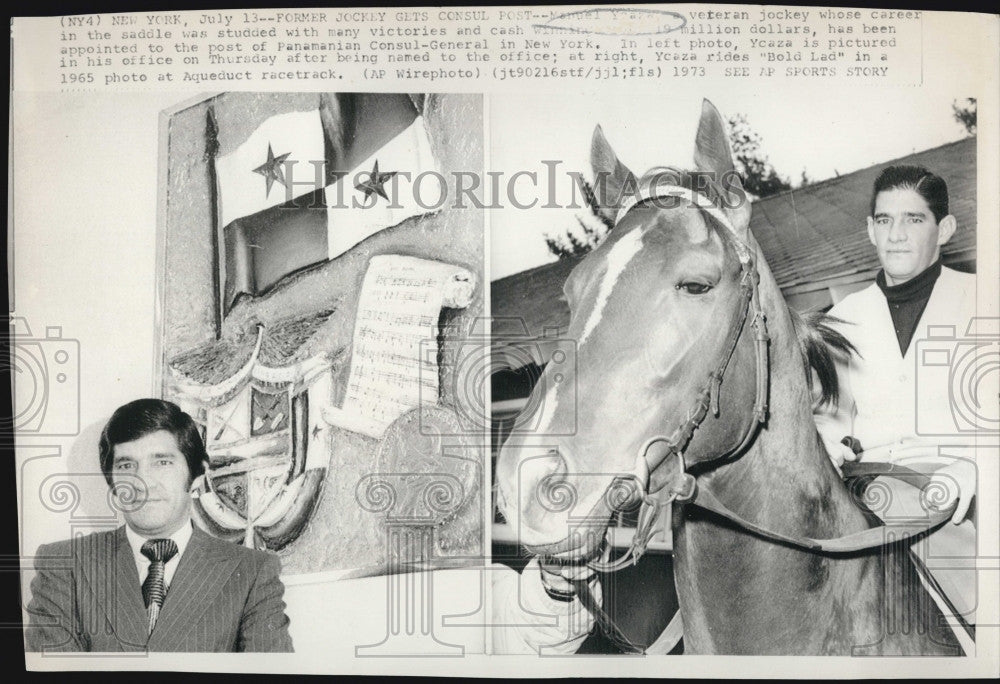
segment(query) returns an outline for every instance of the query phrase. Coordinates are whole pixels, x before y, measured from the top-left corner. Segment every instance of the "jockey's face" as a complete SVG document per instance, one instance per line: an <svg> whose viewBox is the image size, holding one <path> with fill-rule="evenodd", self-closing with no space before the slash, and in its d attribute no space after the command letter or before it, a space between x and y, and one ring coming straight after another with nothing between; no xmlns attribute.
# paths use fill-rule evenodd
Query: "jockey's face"
<svg viewBox="0 0 1000 684"><path fill-rule="evenodd" d="M938 222L924 198L915 190L908 188L895 188L878 193L876 198L874 216L868 217L868 232L870 240L876 248L889 285L897 285L905 282L920 274L939 258L941 245L946 243L955 230L955 218L949 215Z"/></svg>

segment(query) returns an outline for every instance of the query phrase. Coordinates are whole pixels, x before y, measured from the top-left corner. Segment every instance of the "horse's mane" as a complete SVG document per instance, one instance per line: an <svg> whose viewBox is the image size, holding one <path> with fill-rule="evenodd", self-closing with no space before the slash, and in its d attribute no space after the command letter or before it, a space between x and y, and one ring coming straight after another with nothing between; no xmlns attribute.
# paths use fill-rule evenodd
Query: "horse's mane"
<svg viewBox="0 0 1000 684"><path fill-rule="evenodd" d="M813 386L813 371L819 380L821 392L820 404L836 404L839 398L839 385L836 365L836 361L846 359L858 352L851 342L829 325L831 323L844 323L840 319L820 312L801 314L789 308L789 311L798 342L810 391Z"/></svg>

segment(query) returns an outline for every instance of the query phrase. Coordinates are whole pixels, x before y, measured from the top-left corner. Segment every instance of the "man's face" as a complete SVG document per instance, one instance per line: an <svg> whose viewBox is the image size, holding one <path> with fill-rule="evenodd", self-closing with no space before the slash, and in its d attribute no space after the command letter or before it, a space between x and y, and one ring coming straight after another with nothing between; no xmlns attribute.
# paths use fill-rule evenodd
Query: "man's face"
<svg viewBox="0 0 1000 684"><path fill-rule="evenodd" d="M954 231L954 218L950 216L944 217L939 224L924 198L912 188L896 188L880 192L876 198L874 216L868 218L868 231L871 242L876 247L879 259L886 274L889 285L897 285L907 281L921 273L938 259L940 248L951 236Z"/></svg>
<svg viewBox="0 0 1000 684"><path fill-rule="evenodd" d="M127 493L119 498L127 524L136 532L148 538L169 536L189 520L191 502L189 491L191 477L185 456L180 452L175 436L166 430L159 430L133 441L115 445L112 464L112 479L116 491Z"/></svg>

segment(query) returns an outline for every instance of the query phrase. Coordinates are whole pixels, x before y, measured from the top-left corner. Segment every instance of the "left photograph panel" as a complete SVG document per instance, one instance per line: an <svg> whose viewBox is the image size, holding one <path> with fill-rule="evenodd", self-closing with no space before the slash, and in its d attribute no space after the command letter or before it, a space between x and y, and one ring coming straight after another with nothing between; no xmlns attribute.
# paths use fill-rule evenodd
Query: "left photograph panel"
<svg viewBox="0 0 1000 684"><path fill-rule="evenodd" d="M473 385L486 351L483 203L461 187L463 177L483 175L484 100L480 95L404 93L268 93L222 92L150 107L125 96L122 122L150 115L142 126L157 133L156 153L141 152L124 140L114 155L83 138L61 172L89 205L97 195L111 201L103 182L130 183L128 167L152 164L131 178L143 212L156 224L106 228L93 242L32 210L12 239L18 257L12 359L31 372L17 374L16 411L25 650L41 652L283 651L312 656L458 655L482 652L485 642L478 613L485 549L486 399ZM76 243L78 275L67 274L45 298L45 283L32 277L31 263L51 250L63 261ZM67 319L32 336L28 320ZM34 108L59 121L66 110L47 102ZM30 132L15 146L14 159L27 157ZM70 287L87 274L100 279L96 287ZM46 433L46 426L72 422L76 430ZM81 211L80 225L97 224L95 212ZM60 312L66 307L97 314L84 318Z"/></svg>

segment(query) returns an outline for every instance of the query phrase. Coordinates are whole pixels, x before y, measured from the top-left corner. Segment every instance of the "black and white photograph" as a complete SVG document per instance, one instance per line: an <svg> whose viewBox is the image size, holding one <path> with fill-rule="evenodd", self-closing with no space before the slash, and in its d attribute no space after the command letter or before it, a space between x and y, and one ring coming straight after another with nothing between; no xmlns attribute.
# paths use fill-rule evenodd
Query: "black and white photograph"
<svg viewBox="0 0 1000 684"><path fill-rule="evenodd" d="M25 8L11 22L6 367L13 409L0 432L12 455L6 496L18 544L6 547L9 609L0 619L26 671L75 674L81 671L438 677L963 678L1000 676L1000 92L1000 16L982 10L658 3L587 5L173 9Z"/></svg>

